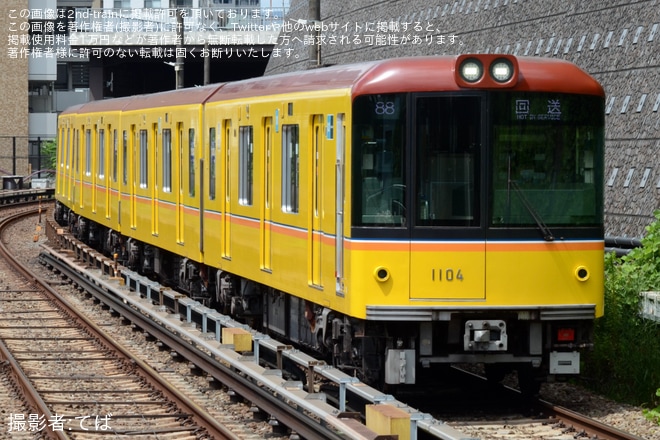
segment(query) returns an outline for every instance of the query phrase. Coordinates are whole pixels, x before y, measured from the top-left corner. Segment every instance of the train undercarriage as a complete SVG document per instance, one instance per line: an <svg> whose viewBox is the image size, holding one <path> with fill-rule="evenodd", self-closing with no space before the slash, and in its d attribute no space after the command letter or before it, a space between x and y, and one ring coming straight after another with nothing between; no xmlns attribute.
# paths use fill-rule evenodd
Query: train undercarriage
<svg viewBox="0 0 660 440"><path fill-rule="evenodd" d="M474 312L459 310L446 314L445 320L427 321L379 321L359 320L286 293L224 271L204 265L124 236L76 215L58 203L55 215L56 221L69 229L76 238L112 257L121 265L182 292L201 303L278 339L283 339L322 358L369 384L395 386L418 383L418 376L432 376L438 370L452 364L483 364L485 374L490 380L499 381L516 369L521 390L527 394L536 394L548 376L579 373L579 350L591 347L592 320L579 321L542 320L527 311L503 311L498 309Z"/></svg>

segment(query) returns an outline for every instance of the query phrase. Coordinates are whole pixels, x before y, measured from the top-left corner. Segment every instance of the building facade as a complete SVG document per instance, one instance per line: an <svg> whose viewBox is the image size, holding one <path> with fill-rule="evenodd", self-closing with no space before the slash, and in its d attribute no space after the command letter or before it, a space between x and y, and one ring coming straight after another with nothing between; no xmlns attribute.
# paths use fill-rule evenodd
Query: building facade
<svg viewBox="0 0 660 440"><path fill-rule="evenodd" d="M21 11L28 9L28 0L19 0L12 2L11 6L5 1L0 7L0 58L0 100L3 104L0 108L0 174L5 175L12 175L27 171L28 129L28 58L20 50L25 48L25 44L21 42L20 37L28 21L27 17L21 16ZM24 158L15 160L13 152L18 151L18 156Z"/></svg>

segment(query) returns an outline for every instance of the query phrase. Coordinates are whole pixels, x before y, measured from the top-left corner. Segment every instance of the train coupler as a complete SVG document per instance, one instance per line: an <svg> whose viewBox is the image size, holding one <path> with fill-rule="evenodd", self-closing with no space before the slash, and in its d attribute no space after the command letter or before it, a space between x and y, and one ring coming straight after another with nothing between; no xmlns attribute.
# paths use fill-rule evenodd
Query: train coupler
<svg viewBox="0 0 660 440"><path fill-rule="evenodd" d="M508 342L506 328L506 322L502 320L469 320L465 322L464 341L464 351L507 351Z"/></svg>

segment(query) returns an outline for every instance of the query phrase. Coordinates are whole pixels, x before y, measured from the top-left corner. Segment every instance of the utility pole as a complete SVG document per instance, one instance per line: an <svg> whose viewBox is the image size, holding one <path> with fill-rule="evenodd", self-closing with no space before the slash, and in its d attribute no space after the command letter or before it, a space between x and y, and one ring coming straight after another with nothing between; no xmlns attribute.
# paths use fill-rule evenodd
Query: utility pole
<svg viewBox="0 0 660 440"><path fill-rule="evenodd" d="M204 59L203 62L203 84L207 86L210 82L210 59L209 46L207 41L205 41L204 46L204 50L207 55Z"/></svg>
<svg viewBox="0 0 660 440"><path fill-rule="evenodd" d="M176 89L184 88L184 65L185 57L183 53L184 49L184 10L181 8L176 8L176 59L174 67L175 73ZM170 7L174 7L175 0L170 0Z"/></svg>
<svg viewBox="0 0 660 440"><path fill-rule="evenodd" d="M203 84L206 85L210 83L210 57L208 41L208 37L205 37L203 51L207 55L203 60ZM211 10L210 3L209 5L210 0L205 0L205 5L207 12L206 14L202 14L204 18L209 17L213 17L213 14ZM206 26L203 27L206 28Z"/></svg>

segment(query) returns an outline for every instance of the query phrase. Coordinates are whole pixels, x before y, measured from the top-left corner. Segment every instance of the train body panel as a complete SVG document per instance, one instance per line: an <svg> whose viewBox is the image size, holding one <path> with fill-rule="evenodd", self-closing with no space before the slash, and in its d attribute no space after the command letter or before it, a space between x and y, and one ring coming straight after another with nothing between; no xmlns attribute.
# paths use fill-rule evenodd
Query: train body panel
<svg viewBox="0 0 660 440"><path fill-rule="evenodd" d="M351 314L365 312L357 317L365 319L367 308L399 306L402 310L410 303L418 307L440 307L456 310L469 307L482 308L492 306L526 308L530 310L550 309L564 305L592 305L596 317L603 316L603 296L586 281L603 285L603 242L552 243L542 242L522 244L515 243L441 243L431 244L389 243L350 243L350 273L367 274L371 276L350 277L360 282L349 283L347 291L355 310L343 312ZM478 278L473 284L469 282L471 278Z"/></svg>
<svg viewBox="0 0 660 440"><path fill-rule="evenodd" d="M477 362L563 374L575 372L564 366L564 354L590 347L592 321L603 314L603 90L594 79L569 62L485 54L385 60L87 104L67 110L60 117L56 197L71 229L127 264L242 319L325 354L371 380L410 384L415 374L394 374L412 364L422 369L450 362Z"/></svg>
<svg viewBox="0 0 660 440"><path fill-rule="evenodd" d="M336 142L334 136L329 136L325 128L328 114L337 115L350 103L350 90L335 89L329 92L304 92L283 96L257 97L209 103L205 108L207 125L216 138L216 149L222 156L222 166L214 179L226 183L218 187L222 192L206 205L218 214L211 223L218 234L209 234L207 240L209 250L204 257L206 262L216 262L219 268L326 306L340 309L334 290L336 221L334 216L336 201L334 189L336 185L335 166ZM226 177L244 174L248 166L254 171L254 181L226 182ZM290 189L294 182L300 187L295 190Z"/></svg>
<svg viewBox="0 0 660 440"><path fill-rule="evenodd" d="M487 278L489 282L489 300L499 304L514 306L535 305L541 306L580 305L594 306L596 318L603 315L603 297L600 291L592 288L591 282L600 285L604 284L603 242L567 242L555 243L540 242L535 244L499 243L487 246Z"/></svg>

